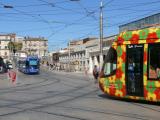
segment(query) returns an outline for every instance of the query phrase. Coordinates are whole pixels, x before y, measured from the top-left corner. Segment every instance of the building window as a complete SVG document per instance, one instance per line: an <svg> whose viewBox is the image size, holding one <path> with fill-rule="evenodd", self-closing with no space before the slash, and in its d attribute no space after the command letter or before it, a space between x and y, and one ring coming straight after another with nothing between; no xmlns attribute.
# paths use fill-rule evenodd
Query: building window
<svg viewBox="0 0 160 120"><path fill-rule="evenodd" d="M7 56L7 52L5 52L5 56Z"/></svg>
<svg viewBox="0 0 160 120"><path fill-rule="evenodd" d="M6 47L5 45L5 49L8 49L7 45Z"/></svg>
<svg viewBox="0 0 160 120"><path fill-rule="evenodd" d="M151 79L157 80L160 79L160 44L154 44L156 45L151 44L149 45L148 56L148 61L149 59L148 64L148 70L149 68L148 73L148 78Z"/></svg>
<svg viewBox="0 0 160 120"><path fill-rule="evenodd" d="M47 43L45 41L43 45L46 47L47 45Z"/></svg>

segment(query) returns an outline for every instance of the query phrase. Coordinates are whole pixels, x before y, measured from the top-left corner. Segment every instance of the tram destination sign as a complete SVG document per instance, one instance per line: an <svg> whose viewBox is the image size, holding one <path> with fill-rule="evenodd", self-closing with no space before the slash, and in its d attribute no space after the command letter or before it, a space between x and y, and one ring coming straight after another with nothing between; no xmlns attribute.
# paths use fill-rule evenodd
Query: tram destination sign
<svg viewBox="0 0 160 120"><path fill-rule="evenodd" d="M128 45L128 48L142 48L144 46L142 45Z"/></svg>

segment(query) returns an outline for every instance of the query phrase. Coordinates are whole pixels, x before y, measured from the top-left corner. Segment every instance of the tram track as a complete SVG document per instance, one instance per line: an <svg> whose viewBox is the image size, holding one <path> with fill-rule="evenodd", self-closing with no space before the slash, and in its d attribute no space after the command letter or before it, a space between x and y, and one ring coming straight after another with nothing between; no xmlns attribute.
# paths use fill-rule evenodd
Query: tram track
<svg viewBox="0 0 160 120"><path fill-rule="evenodd" d="M79 108L71 107L62 107L60 108L65 108L74 110L78 110L82 112L98 113L100 114L109 115L121 117L132 118L139 120L150 120L149 116L144 116L137 114L126 113L111 111L107 111L95 110L91 110ZM33 110L31 111L38 112L49 114L54 114L52 115L58 114L62 114L60 113L56 113L40 110Z"/></svg>
<svg viewBox="0 0 160 120"><path fill-rule="evenodd" d="M93 90L92 91L79 95L78 95L75 97L70 98L56 102L56 103L49 104L45 104L44 106L44 104L40 104L40 106L32 108L24 109L23 109L16 107L16 105L18 105L28 103L33 103L34 105L34 101L35 102L46 99L51 98L64 94L77 91L77 90L81 89L85 88L84 89L89 86L91 85L89 84L85 85L87 86L79 86L79 88L72 89L68 91L55 95L49 97L45 97L40 99L37 99L29 101L19 103L5 106L0 106L2 107L6 107L13 108L22 109L17 111L16 112L8 113L0 115L1 117L11 115L16 114L27 111L35 111L35 113L37 109L41 109L45 108L59 104L71 101L87 95L97 91L99 89ZM73 116L68 116L68 118L80 119L81 120L87 120L82 118L77 118ZM57 116L62 116L67 117L67 115L59 115Z"/></svg>
<svg viewBox="0 0 160 120"><path fill-rule="evenodd" d="M19 107L13 106L9 108L16 108L20 110L13 113L9 113L1 115L0 115L1 117L10 115L15 114L17 114L28 111L37 112L48 114L52 115L65 117L70 118L82 120L90 120L86 118L82 118L75 116L77 115L69 115L61 113L51 112L46 111L42 110L39 109L43 109L51 106L58 107L66 108L70 109L79 110L83 112L87 112L96 113L108 115L121 117L132 118L139 120L150 120L149 116L143 116L138 114L126 113L119 112L115 111L105 110L106 111L102 110L93 110L93 108L89 109L75 107L71 107L57 106L59 105L63 103L63 104L67 102L72 102L70 101L75 100L88 95L94 93L92 92L96 92L98 90L95 90L91 91L87 93L79 95L75 97L60 101L52 104L43 105L39 104L42 106L35 107L33 108L23 109Z"/></svg>
<svg viewBox="0 0 160 120"><path fill-rule="evenodd" d="M20 85L12 87L8 87L6 88L0 89L0 93L2 93L2 94L11 92L20 91L31 89L32 89L44 86L51 85L57 83L58 83L62 80L58 78L54 76L54 78L52 74L50 77L51 78L46 78L52 73L47 73L46 71L46 73L40 76L37 77L41 77L42 81L28 84ZM66 83L60 82L63 84L71 87L76 87L72 85L70 85ZM73 77L65 76L64 79L71 78L69 79L73 79ZM42 84L47 82L51 82L50 83L44 84ZM50 79L52 79L56 80L54 81ZM75 76L74 79L76 78ZM27 88L24 88L25 87Z"/></svg>
<svg viewBox="0 0 160 120"><path fill-rule="evenodd" d="M22 91L26 90L33 89L40 87L42 87L55 84L56 83L58 83L62 80L56 77L50 76L50 78L46 78L48 77L48 72L46 76L45 74L41 76L37 76L40 77L41 77L42 81L33 83L26 84L12 87L8 87L6 88L0 89L0 93L2 93L2 94L11 92ZM69 85L67 86L73 87L75 86ZM64 83L63 83L61 84L68 85ZM67 78L66 76L65 79ZM54 78L54 82L53 80ZM24 88L25 87L27 88Z"/></svg>
<svg viewBox="0 0 160 120"><path fill-rule="evenodd" d="M0 115L0 117L8 116L11 115L20 113L28 111L39 112L43 112L38 110L41 109L43 109L48 107L53 106L64 103L77 99L90 94L97 91L97 89L95 90L93 90L89 92L79 95L78 96L63 100L59 101L55 103L49 104L43 105L45 104L40 104L41 106L30 108L24 109L14 106L7 106L10 108L16 108L20 110L10 113L8 113ZM88 120L86 119L73 116L60 114L52 113L52 115L60 116L65 117L77 119L82 120ZM84 88L87 87L86 85ZM66 91L69 92L71 91Z"/></svg>
<svg viewBox="0 0 160 120"><path fill-rule="evenodd" d="M155 109L150 107L145 106L141 104L136 103L132 103L133 105L143 108L156 112L160 112L160 110Z"/></svg>
<svg viewBox="0 0 160 120"><path fill-rule="evenodd" d="M52 115L65 117L70 118L82 120L88 120L88 119L77 117L74 115L75 116L71 115L68 115L60 113L51 112L40 110L39 109L47 108L48 107L52 106L66 108L78 110L85 112L97 113L102 114L116 116L120 117L133 118L139 120L150 120L149 116L143 116L138 114L124 113L115 111L105 110L106 111L102 110L93 110L93 109L91 110L82 108L72 107L56 106L62 104L63 102L63 104L67 102L69 102L76 99L86 96L89 94L93 94L91 93L98 91L96 90L89 92L75 97L61 101L51 104L46 104L48 105L39 104L38 102L38 105L42 105L40 107L36 107L29 109L31 108L27 109L23 109L15 106L10 106L10 108L16 108L20 110L13 113L1 115L0 116L6 116L14 114L17 114L28 111L39 112ZM33 104L35 104L34 102Z"/></svg>
<svg viewBox="0 0 160 120"><path fill-rule="evenodd" d="M42 81L35 82L33 83L20 85L12 86L4 88L1 88L0 91L5 90L18 88L27 86L32 85L40 84L44 82L46 82L47 79L42 79ZM27 78L27 76L23 76L23 78ZM36 76L34 77L39 77L40 75Z"/></svg>
<svg viewBox="0 0 160 120"><path fill-rule="evenodd" d="M6 105L4 105L0 106L1 107L8 107L21 104L29 103L34 102L40 100L42 100L54 97L68 93L78 91L76 90L82 89L91 85L90 84L89 82L88 84L79 86L80 87L73 87L73 89L70 89L70 90L55 94L51 95L45 96L44 97L32 100L19 102L14 104ZM23 89L16 89L13 91L14 90L10 91L4 92L7 93L18 91L31 90L31 88L34 89L32 88L42 87L55 84L56 83L60 81L61 79L60 78L55 82L54 80L53 82L48 84L44 84L40 86L35 86ZM54 78L55 80L55 77Z"/></svg>
<svg viewBox="0 0 160 120"><path fill-rule="evenodd" d="M59 96L65 94L77 91L78 90L89 86L87 84L86 86L82 86L72 89L71 89L67 91L55 94L46 96L39 98L31 100L19 102L17 103L6 105L4 105L0 106L1 108L4 107L9 107L13 106L18 105L29 103L33 103L33 105L35 101L36 102L42 100L48 99ZM5 100L5 99L4 98L4 100ZM16 102L16 101L15 100L15 102Z"/></svg>
<svg viewBox="0 0 160 120"><path fill-rule="evenodd" d="M88 118L80 117L76 115L70 115L70 114L48 111L42 110L49 107L58 107L71 109L76 110L78 110L82 112L89 112L94 114L95 113L112 116L120 117L124 117L128 119L146 120L150 120L149 116L144 116L139 114L135 114L124 112L113 111L109 110L105 110L93 109L83 108L75 107L71 107L61 106L61 104L63 104L86 96L96 92L99 90L97 89L95 89L89 92L75 96L69 96L71 97L54 103L46 104L36 103L39 101L56 97L57 96L62 96L67 94L68 93L76 92L76 91L80 89L84 89L91 86L90 82L88 82L88 84L84 86L85 85L82 85L78 87L74 88L64 92L59 93L52 95L51 95L36 99L27 101L14 101L19 103L7 105L1 106L0 107L4 107L13 108L19 109L17 111L0 115L0 117L4 117L16 114L18 114L29 111L33 112L37 112L46 114L56 116L63 117L71 119L84 120L89 120ZM22 108L17 105L27 104L26 103L32 104L36 104L40 106L37 107L29 108ZM60 80L63 79L62 77ZM66 79L66 76L65 77ZM54 78L55 80L55 77Z"/></svg>

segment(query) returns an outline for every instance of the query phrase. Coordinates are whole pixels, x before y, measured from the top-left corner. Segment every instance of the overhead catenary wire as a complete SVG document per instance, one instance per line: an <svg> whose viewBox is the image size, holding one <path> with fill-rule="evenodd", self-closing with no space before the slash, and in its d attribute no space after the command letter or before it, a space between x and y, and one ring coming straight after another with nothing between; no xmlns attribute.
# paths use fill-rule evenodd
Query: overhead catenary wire
<svg viewBox="0 0 160 120"><path fill-rule="evenodd" d="M94 11L90 11L79 2L77 2L81 8L83 8L87 16L91 16L94 20L98 20L97 19L94 14L95 12Z"/></svg>
<svg viewBox="0 0 160 120"><path fill-rule="evenodd" d="M125 22L127 21L122 21L124 22L121 22L114 24L106 26L103 27L111 27L119 25L124 23ZM85 34L84 36L77 38L80 39L86 36ZM148 13L142 15L148 15L150 13L152 12L150 12ZM137 19L139 16L138 16L133 19ZM134 20L132 19L134 18L130 19L128 20ZM91 33L86 34L89 35ZM140 17L141 16L142 16L141 14Z"/></svg>
<svg viewBox="0 0 160 120"><path fill-rule="evenodd" d="M22 8L27 7L35 7L44 6L52 4L51 3L43 1L40 1L45 3L37 4L31 4L18 6L14 6L17 8L21 8L20 7ZM68 0L63 0L65 1L54 2L54 4L60 4L68 2Z"/></svg>
<svg viewBox="0 0 160 120"><path fill-rule="evenodd" d="M56 6L55 5L54 3L43 0L37 0L45 3L46 3L52 7Z"/></svg>
<svg viewBox="0 0 160 120"><path fill-rule="evenodd" d="M87 13L87 15L88 16L80 18L79 20L75 20L77 21L75 22L74 22L65 26L65 27L57 31L56 32L58 32L62 30L63 30L69 26L76 24L77 22L78 21L80 21L90 15L88 15L89 14L93 14L93 12L88 13L88 10L82 6ZM48 38L52 37L55 33L55 32L53 33L48 36ZM113 1L114 0L112 0L112 1ZM110 2L111 2L111 1L110 0Z"/></svg>
<svg viewBox="0 0 160 120"><path fill-rule="evenodd" d="M33 14L29 14L28 10L27 12L26 10L25 14L22 12L14 11L20 15L23 15L28 14L27 17L33 18L33 22L40 22L45 23L48 27L44 28L45 29L49 29L49 28L48 23L52 25L54 23L58 24L59 28L53 28L56 30L52 31L56 33L54 33L54 35L60 33L61 33L60 27L63 30L67 29L72 26L75 25L83 25L88 26L89 31L91 31L92 30L92 24L97 26L99 24L95 22L93 22L93 20L89 22L85 18L89 18L86 15L86 11L85 13L83 8L81 11L78 8L77 10L69 8L65 8L64 6L57 5L56 2L54 2L55 6L53 7L49 5L51 4L46 3L41 3L44 4L47 4L44 6L52 7L50 8L54 10L52 11L56 11L57 9L60 9L67 12L73 12L77 14L84 15L84 16L85 17L79 20L73 20L68 23L67 21L56 21L54 18L54 20L46 18L44 15L47 14L49 15L46 17L50 17L55 13L50 14L50 16L49 13L40 14L42 13ZM112 24L107 21L107 24L103 27L113 27L124 23L129 22L137 18L130 18L126 20L123 21L121 20ZM119 16L126 16L132 14L132 12L128 12L130 13L123 13L125 14L119 13L121 14L113 15L112 15L108 17L113 19L113 20ZM126 9L124 6L124 9L128 10L132 8L135 8L131 6L136 6L139 4L137 3L135 4L126 6ZM108 12L113 11L111 10L115 10L111 8L110 9L106 6L109 5L110 5L111 1L109 4L105 4L108 2L105 3L104 3L106 11L108 8ZM152 6L153 6L159 2L157 1L158 2L151 1L155 4L150 4ZM149 5L151 2L144 2L144 5ZM133 9L133 13L135 13L137 11L141 11L137 9L134 11ZM89 10L88 7L87 8L89 12L92 11L94 12L94 10ZM117 8L114 8L118 10L120 10L121 7ZM57 14L61 14L60 11L57 11ZM107 17L104 19L106 23L106 20L109 18ZM96 34L98 31L94 30L96 31L92 32ZM99 8L95 9L98 10L95 12L99 12ZM144 16L141 14L142 15L138 15L140 17ZM89 27L89 24L86 23L90 23L91 27ZM57 31L60 30L60 32L56 32L54 31ZM139 3L140 6L142 6L142 4ZM32 13L33 10L31 10L30 13ZM145 12L147 16L149 14L147 13ZM48 21L44 21L45 18ZM43 29L43 26L42 29L38 29L40 30L44 30ZM145 8L142 8L142 12L143 10ZM32 7L36 7L34 6L29 6ZM155 8L154 11L157 11ZM39 2L37 5L40 4ZM98 14L93 13L96 15ZM11 18L15 19L14 17ZM32 21L31 19L29 22ZM146 11L148 12L150 10ZM154 12L152 11L151 11L152 13ZM90 17L92 15L91 13ZM53 36L49 37L52 38L52 37ZM55 9L53 8L56 8L56 10ZM35 17L30 17L33 16ZM44 0L46 1L48 0ZM22 11L21 9L20 11ZM137 17L137 15L135 16ZM26 18L25 20L27 20ZM64 22L64 24L62 23ZM132 7L129 7L130 6ZM38 12L38 9L37 10ZM44 10L45 12L45 9ZM23 22L23 19L22 20Z"/></svg>

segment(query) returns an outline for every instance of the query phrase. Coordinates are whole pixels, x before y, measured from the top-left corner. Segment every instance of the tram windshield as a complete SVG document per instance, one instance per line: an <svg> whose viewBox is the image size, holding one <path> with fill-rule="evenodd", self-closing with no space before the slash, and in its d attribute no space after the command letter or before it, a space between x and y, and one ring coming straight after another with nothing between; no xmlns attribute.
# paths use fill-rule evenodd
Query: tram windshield
<svg viewBox="0 0 160 120"><path fill-rule="evenodd" d="M107 57L105 59L103 67L104 75L105 76L107 76L112 75L116 73L117 59L117 53L115 49L111 47L108 52Z"/></svg>
<svg viewBox="0 0 160 120"><path fill-rule="evenodd" d="M30 60L29 63L29 65L37 65L37 60Z"/></svg>

